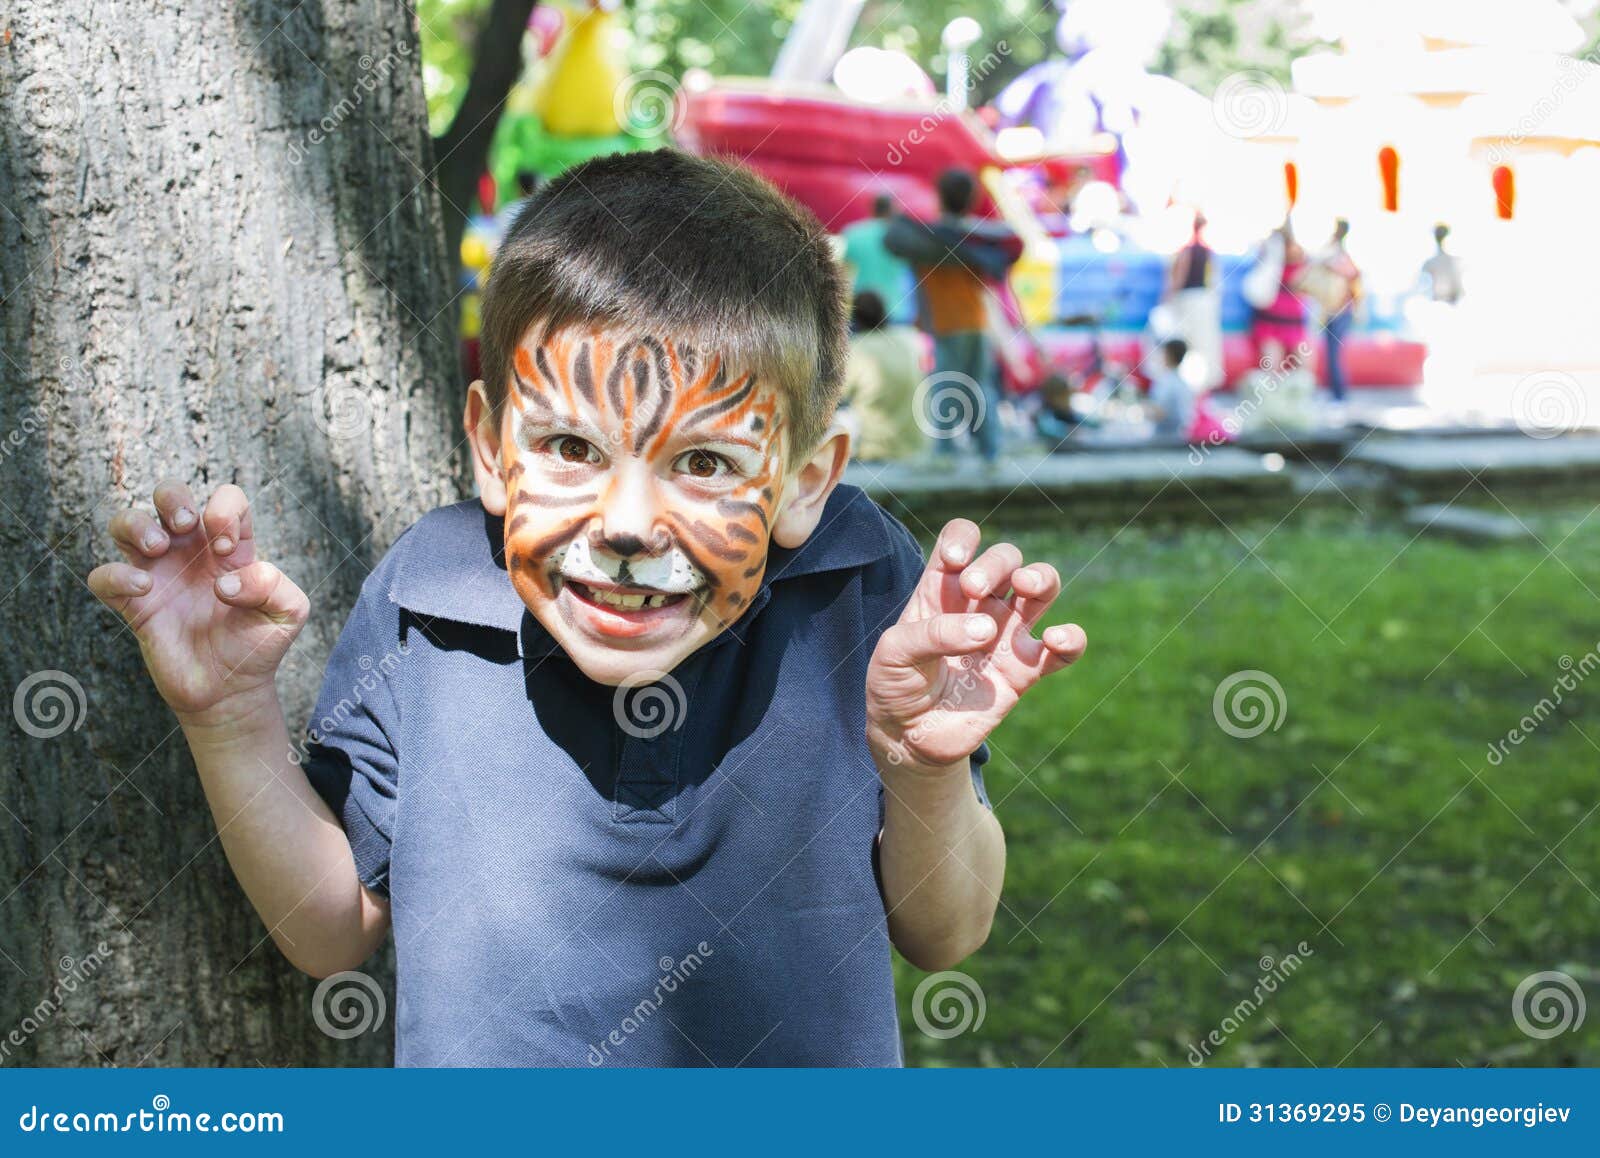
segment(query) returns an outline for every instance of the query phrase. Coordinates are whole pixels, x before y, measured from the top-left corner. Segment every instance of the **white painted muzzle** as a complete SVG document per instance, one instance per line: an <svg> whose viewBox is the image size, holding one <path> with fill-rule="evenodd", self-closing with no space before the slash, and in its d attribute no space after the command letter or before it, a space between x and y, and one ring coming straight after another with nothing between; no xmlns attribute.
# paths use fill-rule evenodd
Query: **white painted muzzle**
<svg viewBox="0 0 1600 1158"><path fill-rule="evenodd" d="M569 543L562 555L558 570L564 580L588 584L618 584L648 589L665 594L685 594L695 591L705 584L705 576L676 545L664 554L624 559L605 553L592 552L587 536L580 535Z"/></svg>

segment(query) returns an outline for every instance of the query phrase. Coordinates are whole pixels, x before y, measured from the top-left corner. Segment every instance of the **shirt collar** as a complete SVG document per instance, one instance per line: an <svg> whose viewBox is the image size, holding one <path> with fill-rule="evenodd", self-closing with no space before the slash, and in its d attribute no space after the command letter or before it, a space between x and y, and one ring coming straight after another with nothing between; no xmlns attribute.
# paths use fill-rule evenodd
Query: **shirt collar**
<svg viewBox="0 0 1600 1158"><path fill-rule="evenodd" d="M395 543L396 565L387 591L390 600L416 615L518 634L521 655L549 655L558 646L527 609L511 582L504 561L503 518L489 515L476 498L428 512ZM830 495L817 528L799 549L772 548L761 587L745 614L719 640L740 629L768 602L773 585L816 574L865 566L891 555L893 539L886 516L860 488L840 483Z"/></svg>

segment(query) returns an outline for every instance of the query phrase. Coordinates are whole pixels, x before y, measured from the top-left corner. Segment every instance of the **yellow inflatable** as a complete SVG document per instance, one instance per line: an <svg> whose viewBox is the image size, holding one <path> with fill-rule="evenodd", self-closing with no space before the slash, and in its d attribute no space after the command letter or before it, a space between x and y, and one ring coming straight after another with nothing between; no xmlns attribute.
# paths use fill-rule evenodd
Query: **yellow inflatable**
<svg viewBox="0 0 1600 1158"><path fill-rule="evenodd" d="M627 72L624 37L615 13L602 6L589 6L572 16L568 27L550 58L537 104L538 114L547 133L565 137L607 137L621 132L616 106L618 91L623 91Z"/></svg>

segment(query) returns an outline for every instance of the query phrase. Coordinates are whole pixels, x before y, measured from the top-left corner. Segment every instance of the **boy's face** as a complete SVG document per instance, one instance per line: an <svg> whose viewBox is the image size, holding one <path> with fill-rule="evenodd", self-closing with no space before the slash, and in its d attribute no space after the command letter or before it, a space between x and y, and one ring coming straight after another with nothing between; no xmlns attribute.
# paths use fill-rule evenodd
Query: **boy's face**
<svg viewBox="0 0 1600 1158"><path fill-rule="evenodd" d="M645 672L665 673L744 614L760 584L785 487L783 410L777 387L722 363L719 357L667 339L569 331L539 343L531 334L514 353L514 371L503 408L499 454L505 489L505 555L508 572L524 603L586 675L608 685Z"/></svg>

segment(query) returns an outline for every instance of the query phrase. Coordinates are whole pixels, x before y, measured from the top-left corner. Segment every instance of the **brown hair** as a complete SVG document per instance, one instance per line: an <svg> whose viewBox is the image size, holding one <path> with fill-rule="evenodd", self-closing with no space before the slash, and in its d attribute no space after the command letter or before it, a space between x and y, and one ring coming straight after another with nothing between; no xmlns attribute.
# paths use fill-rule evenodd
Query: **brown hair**
<svg viewBox="0 0 1600 1158"><path fill-rule="evenodd" d="M841 387L846 346L845 289L824 229L814 216L745 168L672 150L603 156L572 168L533 195L507 232L494 258L483 301L480 352L486 391L496 413L505 398L516 348L536 324L542 337L570 327L614 329L678 340L718 354L729 366L777 381L784 397L796 461L816 446L829 425Z"/></svg>

